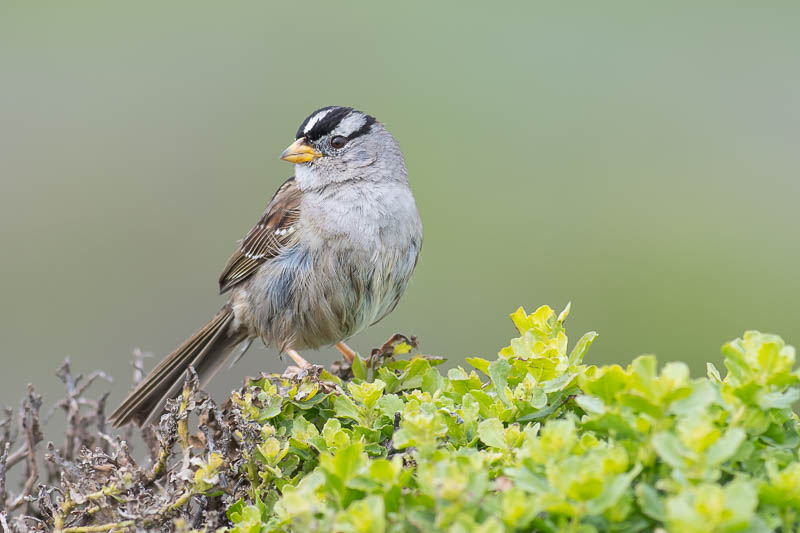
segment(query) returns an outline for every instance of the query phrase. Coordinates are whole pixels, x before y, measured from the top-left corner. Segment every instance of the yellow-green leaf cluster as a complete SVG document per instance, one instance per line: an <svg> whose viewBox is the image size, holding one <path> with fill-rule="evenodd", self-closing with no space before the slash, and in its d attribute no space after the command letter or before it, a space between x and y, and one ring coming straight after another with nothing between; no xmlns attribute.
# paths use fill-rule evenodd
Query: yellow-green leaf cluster
<svg viewBox="0 0 800 533"><path fill-rule="evenodd" d="M403 532L642 531L711 532L795 530L800 526L800 435L793 407L800 397L800 375L795 368L795 351L777 336L751 332L723 346L727 376L709 364L707 377L692 378L687 365L676 361L660 367L654 355L639 356L628 365L587 366L583 359L598 334L589 332L571 345L565 328L569 307L559 314L545 305L529 315L521 307L510 316L519 334L494 357L470 357L466 365L440 370L441 360L413 353L409 344L400 345L387 360L359 359L353 365L355 377L345 382L326 373L297 382L276 376L262 377L232 399L241 416L257 428L258 440L246 465L249 495L228 508L232 532L253 533L317 531L398 533ZM201 493L216 483L218 468L213 455L196 470L195 484Z"/></svg>

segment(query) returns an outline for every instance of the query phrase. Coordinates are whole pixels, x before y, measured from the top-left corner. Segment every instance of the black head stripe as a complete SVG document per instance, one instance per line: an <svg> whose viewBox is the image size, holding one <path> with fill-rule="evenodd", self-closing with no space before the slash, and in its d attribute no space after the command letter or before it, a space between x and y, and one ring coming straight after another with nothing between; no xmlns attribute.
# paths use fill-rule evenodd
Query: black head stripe
<svg viewBox="0 0 800 533"><path fill-rule="evenodd" d="M366 120L363 126L356 131L347 136L349 140L351 140L356 137L363 135L370 131L371 126L377 121L373 116L369 115L365 115Z"/></svg>
<svg viewBox="0 0 800 533"><path fill-rule="evenodd" d="M305 119L297 131L296 138L304 137L310 141L314 141L330 133L339 125L342 120L355 111L352 107L328 106L316 110ZM365 134L376 121L371 115L364 115L366 120L363 126L348 136L348 140L364 134Z"/></svg>
<svg viewBox="0 0 800 533"><path fill-rule="evenodd" d="M312 141L316 140L332 131L340 121L352 111L352 107L328 106L317 110L308 116L303 122L297 132L296 138L305 137ZM314 122L311 127L307 132L306 130L310 122ZM321 119L317 116L324 113Z"/></svg>

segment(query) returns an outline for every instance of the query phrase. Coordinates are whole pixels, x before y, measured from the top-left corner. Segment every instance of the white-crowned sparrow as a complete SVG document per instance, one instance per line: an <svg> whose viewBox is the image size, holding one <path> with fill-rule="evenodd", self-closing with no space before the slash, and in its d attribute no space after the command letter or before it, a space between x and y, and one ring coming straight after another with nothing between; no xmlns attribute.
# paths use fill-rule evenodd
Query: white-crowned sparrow
<svg viewBox="0 0 800 533"><path fill-rule="evenodd" d="M333 344L350 360L354 353L342 342L383 318L395 308L413 272L422 243L422 226L409 184L403 155L394 137L371 116L348 107L331 106L316 110L303 121L294 141L280 156L295 165L295 174L278 189L260 219L228 261L219 280L221 292L231 291L230 299L217 315L163 360L136 387L109 418L116 427L133 421L140 425L157 420L167 399L178 393L186 370L193 365L204 386L238 345L245 351L255 337L289 355L300 367L309 365L296 351Z"/></svg>

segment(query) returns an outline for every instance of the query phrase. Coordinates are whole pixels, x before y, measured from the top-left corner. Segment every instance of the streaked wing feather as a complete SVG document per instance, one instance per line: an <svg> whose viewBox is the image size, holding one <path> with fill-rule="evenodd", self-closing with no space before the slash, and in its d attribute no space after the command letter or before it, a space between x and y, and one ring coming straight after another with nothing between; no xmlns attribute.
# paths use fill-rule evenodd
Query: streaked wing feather
<svg viewBox="0 0 800 533"><path fill-rule="evenodd" d="M297 186L294 178L289 178L277 191L270 202L265 212L259 221L242 241L240 246L232 255L224 268L219 280L220 292L224 293L251 276L263 262L278 255L283 247L287 246L295 236L295 225L299 219L302 194Z"/></svg>

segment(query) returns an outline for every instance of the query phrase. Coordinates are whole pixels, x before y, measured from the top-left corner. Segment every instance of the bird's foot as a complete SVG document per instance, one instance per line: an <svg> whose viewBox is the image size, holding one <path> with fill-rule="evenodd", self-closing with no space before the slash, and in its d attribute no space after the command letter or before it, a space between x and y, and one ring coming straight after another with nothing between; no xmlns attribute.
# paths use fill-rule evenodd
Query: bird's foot
<svg viewBox="0 0 800 533"><path fill-rule="evenodd" d="M291 378L302 377L306 375L310 369L312 369L314 365L310 363L295 350L291 349L287 349L286 352L296 365L288 366L282 377Z"/></svg>
<svg viewBox="0 0 800 533"><path fill-rule="evenodd" d="M307 371L304 369L294 365L289 365L286 369L282 375L283 378L290 378L288 379L296 378L300 378Z"/></svg>
<svg viewBox="0 0 800 533"><path fill-rule="evenodd" d="M335 344L335 348L340 352L349 363L352 363L357 354L354 350L351 349L348 345L343 342L338 342L340 343Z"/></svg>

